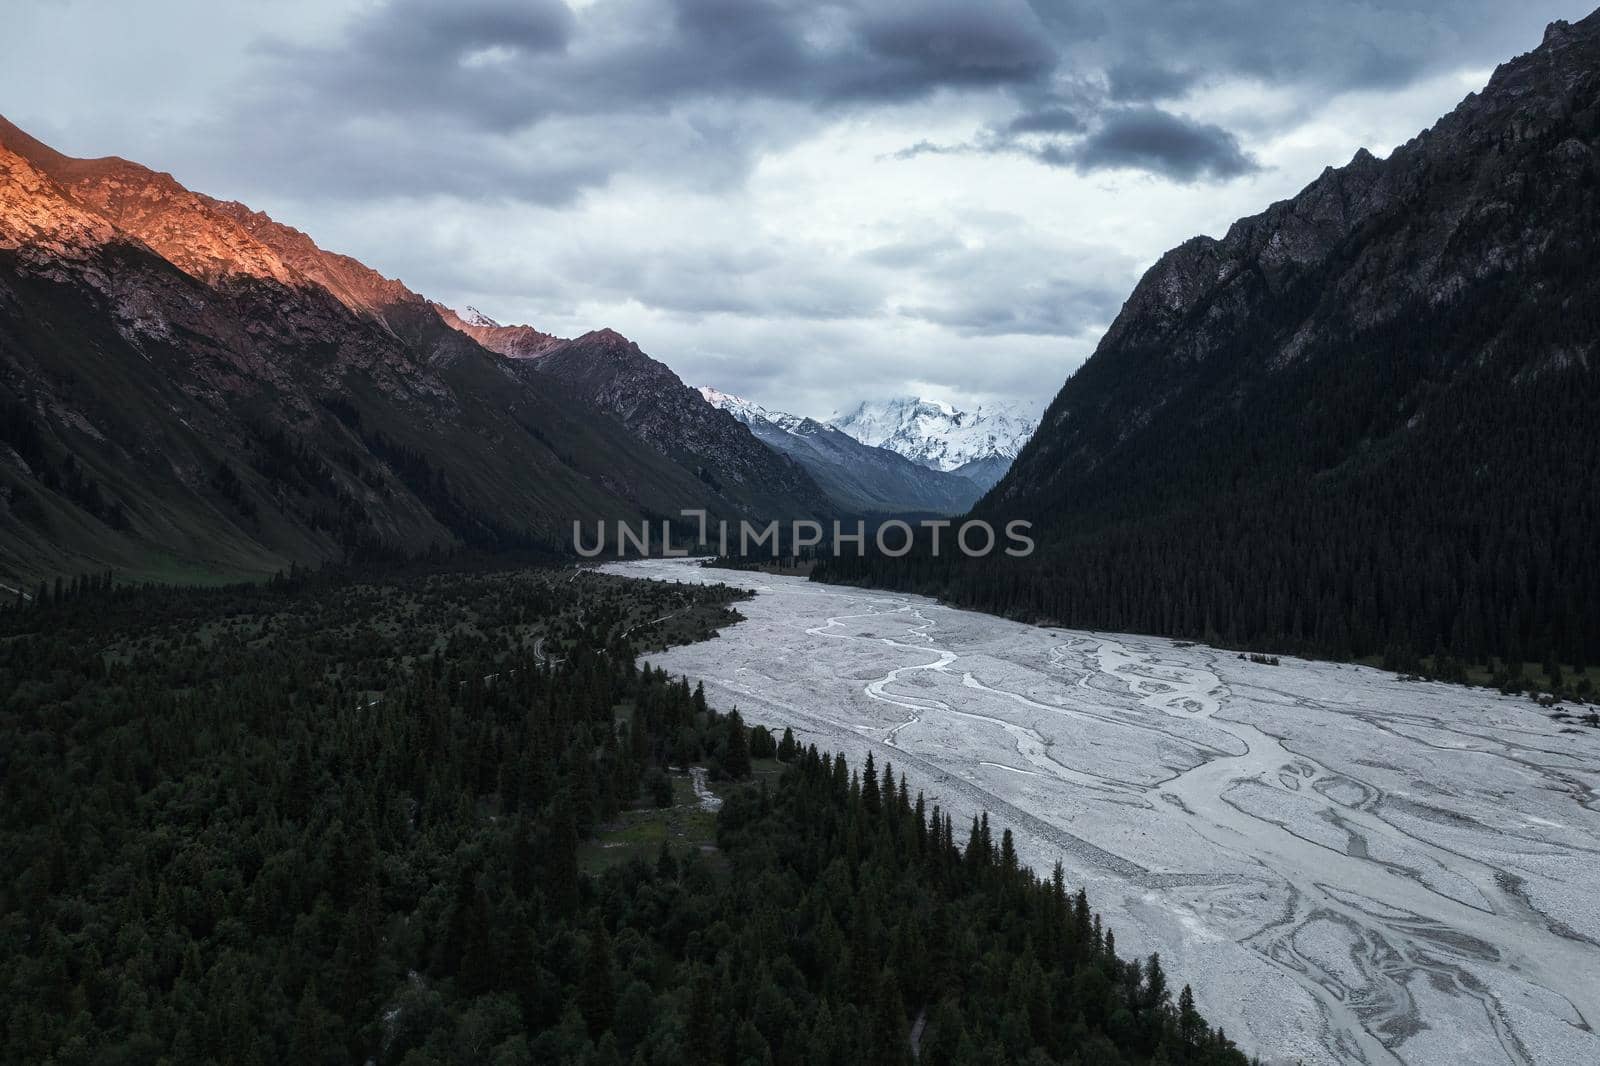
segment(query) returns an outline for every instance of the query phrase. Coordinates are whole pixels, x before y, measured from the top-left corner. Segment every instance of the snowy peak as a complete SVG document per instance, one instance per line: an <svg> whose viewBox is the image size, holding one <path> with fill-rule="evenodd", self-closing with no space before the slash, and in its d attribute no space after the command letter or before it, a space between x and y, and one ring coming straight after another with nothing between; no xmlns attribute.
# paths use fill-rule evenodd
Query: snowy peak
<svg viewBox="0 0 1600 1066"><path fill-rule="evenodd" d="M704 399L713 406L731 414L741 422L747 425L758 420L770 420L768 413L761 405L736 395L727 393L710 386L699 386L698 390Z"/></svg>
<svg viewBox="0 0 1600 1066"><path fill-rule="evenodd" d="M1008 462L1021 450L1039 423L1038 414L1020 404L983 404L971 411L962 411L946 403L920 397L908 396L881 401L864 401L846 414L835 414L827 423L869 445L884 447L921 464L938 470L953 471L975 461L999 459Z"/></svg>
<svg viewBox="0 0 1600 1066"><path fill-rule="evenodd" d="M501 328L502 324L486 315L473 306L467 305L464 311L458 313L458 317L467 325L479 327L496 329Z"/></svg>
<svg viewBox="0 0 1600 1066"><path fill-rule="evenodd" d="M810 420L805 417L767 409L753 401L707 386L700 386L698 390L704 399L713 406L730 414L746 426L754 426L761 422L769 423L789 432L793 432Z"/></svg>
<svg viewBox="0 0 1600 1066"><path fill-rule="evenodd" d="M542 355L561 343L560 339L526 325L503 325L470 305L461 312L439 303L432 303L433 309L448 326L471 337L484 347L508 358L525 359Z"/></svg>
<svg viewBox="0 0 1600 1066"><path fill-rule="evenodd" d="M697 391L707 403L733 416L766 446L793 459L808 471L842 513L879 515L928 513L963 514L1004 470L1004 466L989 479L983 471L946 472L915 461L892 450L863 442L836 427L808 417L771 410L745 398L703 385Z"/></svg>
<svg viewBox="0 0 1600 1066"><path fill-rule="evenodd" d="M836 414L825 422L765 408L756 402L704 385L699 390L706 401L754 429L766 423L788 433L806 436L825 431L838 431L867 446L886 449L927 468L945 472L959 472L987 488L1000 478L1038 425L1038 413L1020 404L992 404L965 411L940 401L912 396L860 403L846 414Z"/></svg>

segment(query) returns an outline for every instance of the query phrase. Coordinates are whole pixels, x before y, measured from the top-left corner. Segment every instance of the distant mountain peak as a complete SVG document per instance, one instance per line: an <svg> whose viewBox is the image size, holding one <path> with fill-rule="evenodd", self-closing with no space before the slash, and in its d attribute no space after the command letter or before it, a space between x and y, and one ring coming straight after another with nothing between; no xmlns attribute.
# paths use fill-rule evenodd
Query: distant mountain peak
<svg viewBox="0 0 1600 1066"><path fill-rule="evenodd" d="M942 401L908 395L877 401L864 401L845 414L835 413L827 423L866 444L887 448L923 465L950 472L975 461L999 459L1008 462L1015 457L1039 423L1037 413L1022 404L986 404L967 412Z"/></svg>
<svg viewBox="0 0 1600 1066"><path fill-rule="evenodd" d="M736 418L747 425L758 419L772 421L772 413L762 406L743 397L708 386L699 386L698 390L704 399L713 406L732 414Z"/></svg>
<svg viewBox="0 0 1600 1066"><path fill-rule="evenodd" d="M843 414L836 412L823 422L766 408L754 401L704 385L698 391L710 403L752 427L765 422L788 433L806 435L824 431L840 432L866 446L886 449L927 468L947 472L961 472L988 487L1002 475L1038 425L1038 415L1023 404L986 404L966 412L946 402L908 394L879 401L864 401Z"/></svg>
<svg viewBox="0 0 1600 1066"><path fill-rule="evenodd" d="M760 422L766 422L786 432L808 434L832 428L806 416L770 409L748 399L707 386L700 386L698 390L711 405L727 412L746 425L754 427Z"/></svg>
<svg viewBox="0 0 1600 1066"><path fill-rule="evenodd" d="M960 513L966 511L986 489L1004 473L1009 461L995 470L970 469L949 473L910 459L890 449L870 445L833 426L808 417L772 410L745 398L706 385L697 389L707 403L733 416L766 445L793 458L810 473L840 508L850 513Z"/></svg>
<svg viewBox="0 0 1600 1066"><path fill-rule="evenodd" d="M486 348L509 358L531 358L543 354L562 340L526 325L503 325L469 304L462 313L440 304L434 303L433 307L447 325L469 336Z"/></svg>
<svg viewBox="0 0 1600 1066"><path fill-rule="evenodd" d="M637 348L636 343L613 328L607 327L602 327L583 334L578 340L606 344L614 347Z"/></svg>

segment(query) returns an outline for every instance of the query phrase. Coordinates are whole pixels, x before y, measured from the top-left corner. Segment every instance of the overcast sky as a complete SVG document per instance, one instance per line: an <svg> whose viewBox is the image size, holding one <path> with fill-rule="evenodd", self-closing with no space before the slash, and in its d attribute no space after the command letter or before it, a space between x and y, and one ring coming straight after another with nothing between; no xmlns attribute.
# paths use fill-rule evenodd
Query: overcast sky
<svg viewBox="0 0 1600 1066"><path fill-rule="evenodd" d="M973 3L644 0L7 0L0 113L70 155L120 154L169 172L201 192L247 202L437 299L568 336L605 325L623 331L693 384L713 384L776 408L822 416L860 399L912 392L961 404L1007 399L1043 404L1090 352L1138 277L1168 247L1288 196L1362 147L1384 156L1484 83L1497 62L1536 46L1548 20L1583 17L1586 5L1545 0L990 0Z"/></svg>

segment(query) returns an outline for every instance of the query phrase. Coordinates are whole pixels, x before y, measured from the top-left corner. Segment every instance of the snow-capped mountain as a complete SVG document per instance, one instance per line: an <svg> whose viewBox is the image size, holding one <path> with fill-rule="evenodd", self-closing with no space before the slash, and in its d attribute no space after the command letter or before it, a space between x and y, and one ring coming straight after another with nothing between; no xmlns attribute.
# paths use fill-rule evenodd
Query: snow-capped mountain
<svg viewBox="0 0 1600 1066"><path fill-rule="evenodd" d="M808 420L804 417L770 410L748 399L707 386L700 386L698 392L713 406L728 412L745 425L752 426L764 421L790 432Z"/></svg>
<svg viewBox="0 0 1600 1066"><path fill-rule="evenodd" d="M699 393L708 403L734 416L768 447L792 458L807 470L838 507L851 514L964 513L988 486L973 478L939 470L912 461L888 449L864 444L837 428L810 418L771 410L744 398L702 385Z"/></svg>
<svg viewBox="0 0 1600 1066"><path fill-rule="evenodd" d="M469 305L458 315L465 324L472 326L496 329L501 328L501 323L484 314L475 307Z"/></svg>
<svg viewBox="0 0 1600 1066"><path fill-rule="evenodd" d="M827 423L867 444L886 448L930 468L955 472L966 466L974 475L980 468L991 485L993 468L1009 465L1039 425L1038 412L1019 404L988 404L967 412L938 401L906 396L883 401L864 401L848 413L833 415Z"/></svg>

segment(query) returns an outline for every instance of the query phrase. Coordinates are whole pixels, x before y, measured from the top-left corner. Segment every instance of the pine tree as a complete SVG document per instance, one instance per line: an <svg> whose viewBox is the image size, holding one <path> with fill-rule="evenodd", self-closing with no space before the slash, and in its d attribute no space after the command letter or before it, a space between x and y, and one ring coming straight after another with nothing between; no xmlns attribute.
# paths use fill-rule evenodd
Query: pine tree
<svg viewBox="0 0 1600 1066"><path fill-rule="evenodd" d="M879 814L880 808L880 794L879 783L872 753L868 751L862 773L861 788L861 798L863 810L870 816Z"/></svg>
<svg viewBox="0 0 1600 1066"><path fill-rule="evenodd" d="M1203 1027L1203 1023L1196 1009L1193 994L1189 985L1185 984L1180 994L1178 1013L1178 1024L1180 1037L1185 1045L1191 1048L1197 1046Z"/></svg>
<svg viewBox="0 0 1600 1066"><path fill-rule="evenodd" d="M1144 991L1142 1004L1145 1009L1158 1009L1165 1005L1169 997L1165 973L1158 953L1152 953L1148 958L1145 968Z"/></svg>
<svg viewBox="0 0 1600 1066"><path fill-rule="evenodd" d="M745 728L736 707L725 718L725 750L722 761L722 767L725 774L731 778L741 780L749 777L751 773L751 757Z"/></svg>

